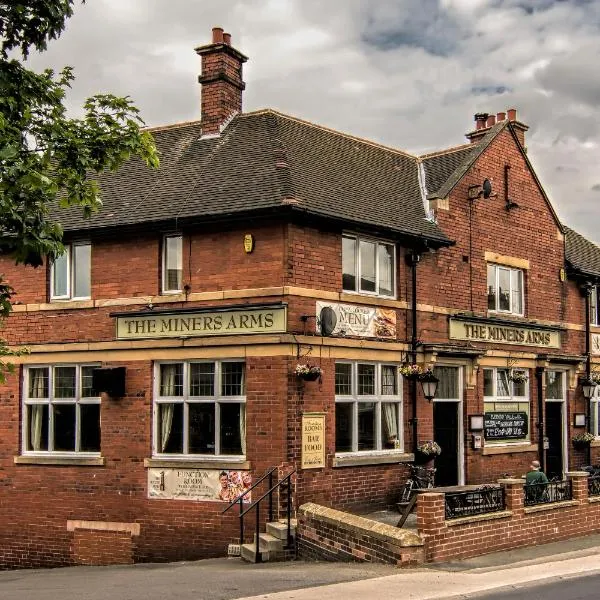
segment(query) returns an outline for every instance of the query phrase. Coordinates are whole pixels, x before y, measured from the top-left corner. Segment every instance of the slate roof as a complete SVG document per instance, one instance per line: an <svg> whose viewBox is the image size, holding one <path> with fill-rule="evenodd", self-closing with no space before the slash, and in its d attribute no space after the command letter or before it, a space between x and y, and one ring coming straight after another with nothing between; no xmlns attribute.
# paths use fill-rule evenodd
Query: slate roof
<svg viewBox="0 0 600 600"><path fill-rule="evenodd" d="M405 153L293 118L271 110L237 115L219 137L201 138L200 121L151 130L162 158L159 171L148 170L139 159L132 159L116 173L102 174L99 178L102 193L103 209L86 220L78 209L60 209L52 214L69 232L144 223L177 221L190 218L209 219L263 210L290 210L362 225L371 226L406 236L425 237L436 245L452 243L436 224L427 219L418 179L418 158Z"/></svg>
<svg viewBox="0 0 600 600"><path fill-rule="evenodd" d="M600 247L573 230L565 226L565 250L567 263L575 270L586 275L600 278Z"/></svg>

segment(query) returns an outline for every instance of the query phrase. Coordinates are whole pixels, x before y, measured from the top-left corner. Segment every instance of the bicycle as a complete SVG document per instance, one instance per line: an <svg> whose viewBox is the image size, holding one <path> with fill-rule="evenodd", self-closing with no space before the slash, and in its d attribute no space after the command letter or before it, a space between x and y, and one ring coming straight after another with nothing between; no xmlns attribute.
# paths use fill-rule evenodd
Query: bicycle
<svg viewBox="0 0 600 600"><path fill-rule="evenodd" d="M417 496L416 489L426 489L434 487L434 482L436 469L432 468L415 465L409 465L410 470L410 474L401 492L400 497L397 507L402 516L396 526L401 528L416 503Z"/></svg>

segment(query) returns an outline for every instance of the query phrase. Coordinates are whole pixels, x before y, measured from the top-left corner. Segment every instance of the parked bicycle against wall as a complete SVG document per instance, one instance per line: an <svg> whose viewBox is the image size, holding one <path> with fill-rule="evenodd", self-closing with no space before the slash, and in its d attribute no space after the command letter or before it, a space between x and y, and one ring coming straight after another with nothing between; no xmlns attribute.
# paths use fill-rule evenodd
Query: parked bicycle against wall
<svg viewBox="0 0 600 600"><path fill-rule="evenodd" d="M413 494L413 490L418 489L430 488L434 487L434 484L436 468L416 465L409 465L410 470L410 474L400 495L400 503L406 503L410 501Z"/></svg>

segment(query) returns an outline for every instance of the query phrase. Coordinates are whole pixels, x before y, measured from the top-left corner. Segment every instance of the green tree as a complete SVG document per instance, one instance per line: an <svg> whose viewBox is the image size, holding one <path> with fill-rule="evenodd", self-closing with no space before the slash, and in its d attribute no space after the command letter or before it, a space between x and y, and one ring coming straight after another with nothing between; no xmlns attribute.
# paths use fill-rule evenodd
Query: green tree
<svg viewBox="0 0 600 600"><path fill-rule="evenodd" d="M51 260L64 251L62 243L63 233L60 223L51 218L50 208L54 206L78 206L87 216L101 208L100 189L93 176L107 170L116 170L133 155L139 156L150 167L158 167L158 154L151 135L140 128L144 123L129 97L121 98L106 94L95 95L84 102L84 116L78 119L68 117L64 103L66 94L74 77L72 69L66 66L59 74L49 69L39 74L25 67L30 50L44 52L49 41L59 37L73 13L74 0L0 0L0 254L9 256L17 262L37 267L43 263L44 258ZM12 288L0 280L0 318L6 318L11 309ZM0 380L9 364L1 358L10 354L5 343L0 339Z"/></svg>

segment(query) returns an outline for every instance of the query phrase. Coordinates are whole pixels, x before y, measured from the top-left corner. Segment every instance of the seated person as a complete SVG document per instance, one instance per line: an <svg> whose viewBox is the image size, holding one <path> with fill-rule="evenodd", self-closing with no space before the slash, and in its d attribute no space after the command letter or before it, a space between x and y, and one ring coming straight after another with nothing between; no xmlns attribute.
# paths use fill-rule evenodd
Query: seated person
<svg viewBox="0 0 600 600"><path fill-rule="evenodd" d="M544 472L541 469L539 461L533 460L530 466L530 470L526 475L526 486L532 486L528 489L526 488L526 500L538 501L542 499L546 490L546 484L548 483L548 479Z"/></svg>

